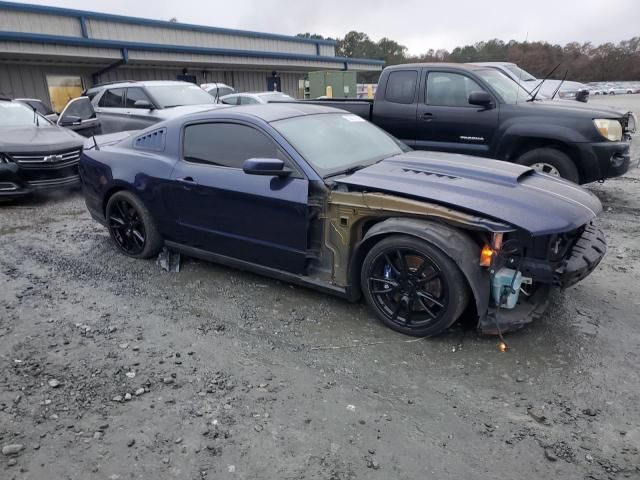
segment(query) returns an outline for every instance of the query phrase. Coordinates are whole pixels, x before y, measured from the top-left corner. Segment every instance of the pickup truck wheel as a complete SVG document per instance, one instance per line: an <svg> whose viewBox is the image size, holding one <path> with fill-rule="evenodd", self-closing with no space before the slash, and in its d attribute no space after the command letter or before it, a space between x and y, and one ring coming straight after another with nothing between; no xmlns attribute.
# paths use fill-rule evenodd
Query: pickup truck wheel
<svg viewBox="0 0 640 480"><path fill-rule="evenodd" d="M551 175L558 176L575 183L579 183L579 173L574 163L565 153L553 148L539 148L526 152L517 159L517 163L531 167L537 170Z"/></svg>
<svg viewBox="0 0 640 480"><path fill-rule="evenodd" d="M379 319L388 327L402 333L419 337L436 335L451 326L463 312L469 300L468 288L462 273L455 263L439 249L431 244L413 237L396 235L385 238L373 246L365 258L361 272L361 285L366 302Z"/></svg>
<svg viewBox="0 0 640 480"><path fill-rule="evenodd" d="M158 231L151 214L138 197L128 191L118 191L109 199L106 209L106 216L110 235L121 251L130 257L143 259L150 258L158 254L163 245L163 241Z"/></svg>

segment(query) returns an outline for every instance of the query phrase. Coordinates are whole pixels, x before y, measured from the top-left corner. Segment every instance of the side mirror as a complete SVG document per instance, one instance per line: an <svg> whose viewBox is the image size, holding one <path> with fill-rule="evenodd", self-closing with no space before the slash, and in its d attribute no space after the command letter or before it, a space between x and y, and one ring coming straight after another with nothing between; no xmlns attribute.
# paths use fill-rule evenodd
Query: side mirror
<svg viewBox="0 0 640 480"><path fill-rule="evenodd" d="M585 103L588 102L589 96L589 91L587 90L580 90L576 95L575 100L578 101Z"/></svg>
<svg viewBox="0 0 640 480"><path fill-rule="evenodd" d="M261 158L252 158L246 160L243 164L243 170L246 174L272 176L288 176L293 172L289 169L286 169L283 161L279 159Z"/></svg>
<svg viewBox="0 0 640 480"><path fill-rule="evenodd" d="M488 93L484 91L474 91L469 94L468 103L472 105L483 106L481 107L489 108L493 103L492 97Z"/></svg>
<svg viewBox="0 0 640 480"><path fill-rule="evenodd" d="M69 126L81 124L82 120L79 116L69 115L64 115L66 116L60 118L59 123L60 126Z"/></svg>
<svg viewBox="0 0 640 480"><path fill-rule="evenodd" d="M134 108L145 109L150 109L148 110L154 109L154 106L147 100L138 100L134 102Z"/></svg>

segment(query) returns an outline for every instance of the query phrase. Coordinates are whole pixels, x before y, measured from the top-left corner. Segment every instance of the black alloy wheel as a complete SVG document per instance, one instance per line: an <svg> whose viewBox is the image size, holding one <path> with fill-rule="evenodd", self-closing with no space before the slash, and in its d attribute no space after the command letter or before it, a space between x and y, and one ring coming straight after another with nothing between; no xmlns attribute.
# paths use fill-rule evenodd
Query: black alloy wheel
<svg viewBox="0 0 640 480"><path fill-rule="evenodd" d="M136 258L149 258L157 254L162 246L162 240L148 211L137 197L129 192L119 190L109 199L106 210L106 214L110 235L117 245L126 255Z"/></svg>
<svg viewBox="0 0 640 480"><path fill-rule="evenodd" d="M364 295L369 305L383 322L392 329L414 336L427 336L439 333L455 322L465 308L468 301L466 282L456 264L437 248L426 242L414 238L397 236L387 238L374 246L365 259L362 271L361 280Z"/></svg>

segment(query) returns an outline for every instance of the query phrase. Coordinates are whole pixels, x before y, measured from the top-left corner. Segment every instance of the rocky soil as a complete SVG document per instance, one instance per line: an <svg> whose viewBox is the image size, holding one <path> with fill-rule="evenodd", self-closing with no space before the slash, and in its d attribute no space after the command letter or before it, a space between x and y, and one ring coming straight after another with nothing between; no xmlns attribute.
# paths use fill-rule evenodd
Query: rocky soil
<svg viewBox="0 0 640 480"><path fill-rule="evenodd" d="M258 276L186 258L179 273L165 273L152 261L129 260L115 250L105 230L91 220L78 193L0 206L0 479L334 479L541 479L640 479L640 172L591 186L606 207L600 219L609 243L609 253L597 271L577 286L555 295L545 318L506 338L511 349L500 354L496 340L459 327L435 339L417 340L389 331L368 314L366 307Z"/></svg>

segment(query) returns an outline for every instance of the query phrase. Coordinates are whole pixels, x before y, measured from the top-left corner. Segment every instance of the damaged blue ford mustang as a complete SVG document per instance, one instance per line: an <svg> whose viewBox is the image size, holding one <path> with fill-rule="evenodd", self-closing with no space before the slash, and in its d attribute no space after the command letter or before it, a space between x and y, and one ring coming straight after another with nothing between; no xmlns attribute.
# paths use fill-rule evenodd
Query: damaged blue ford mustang
<svg viewBox="0 0 640 480"><path fill-rule="evenodd" d="M589 275L603 258L607 247L602 233L593 222L602 207L597 197L579 186L520 165L461 155L412 151L379 128L357 116L329 107L299 104L276 104L230 107L187 115L161 123L140 132L89 139L79 163L85 201L92 216L107 228L115 244L124 254L138 259L156 256L164 246L194 257L320 289L356 301L363 297L372 311L387 327L413 336L430 336L440 333L462 317L476 318L479 331L493 335L520 328L543 312L551 289L569 287Z"/></svg>

